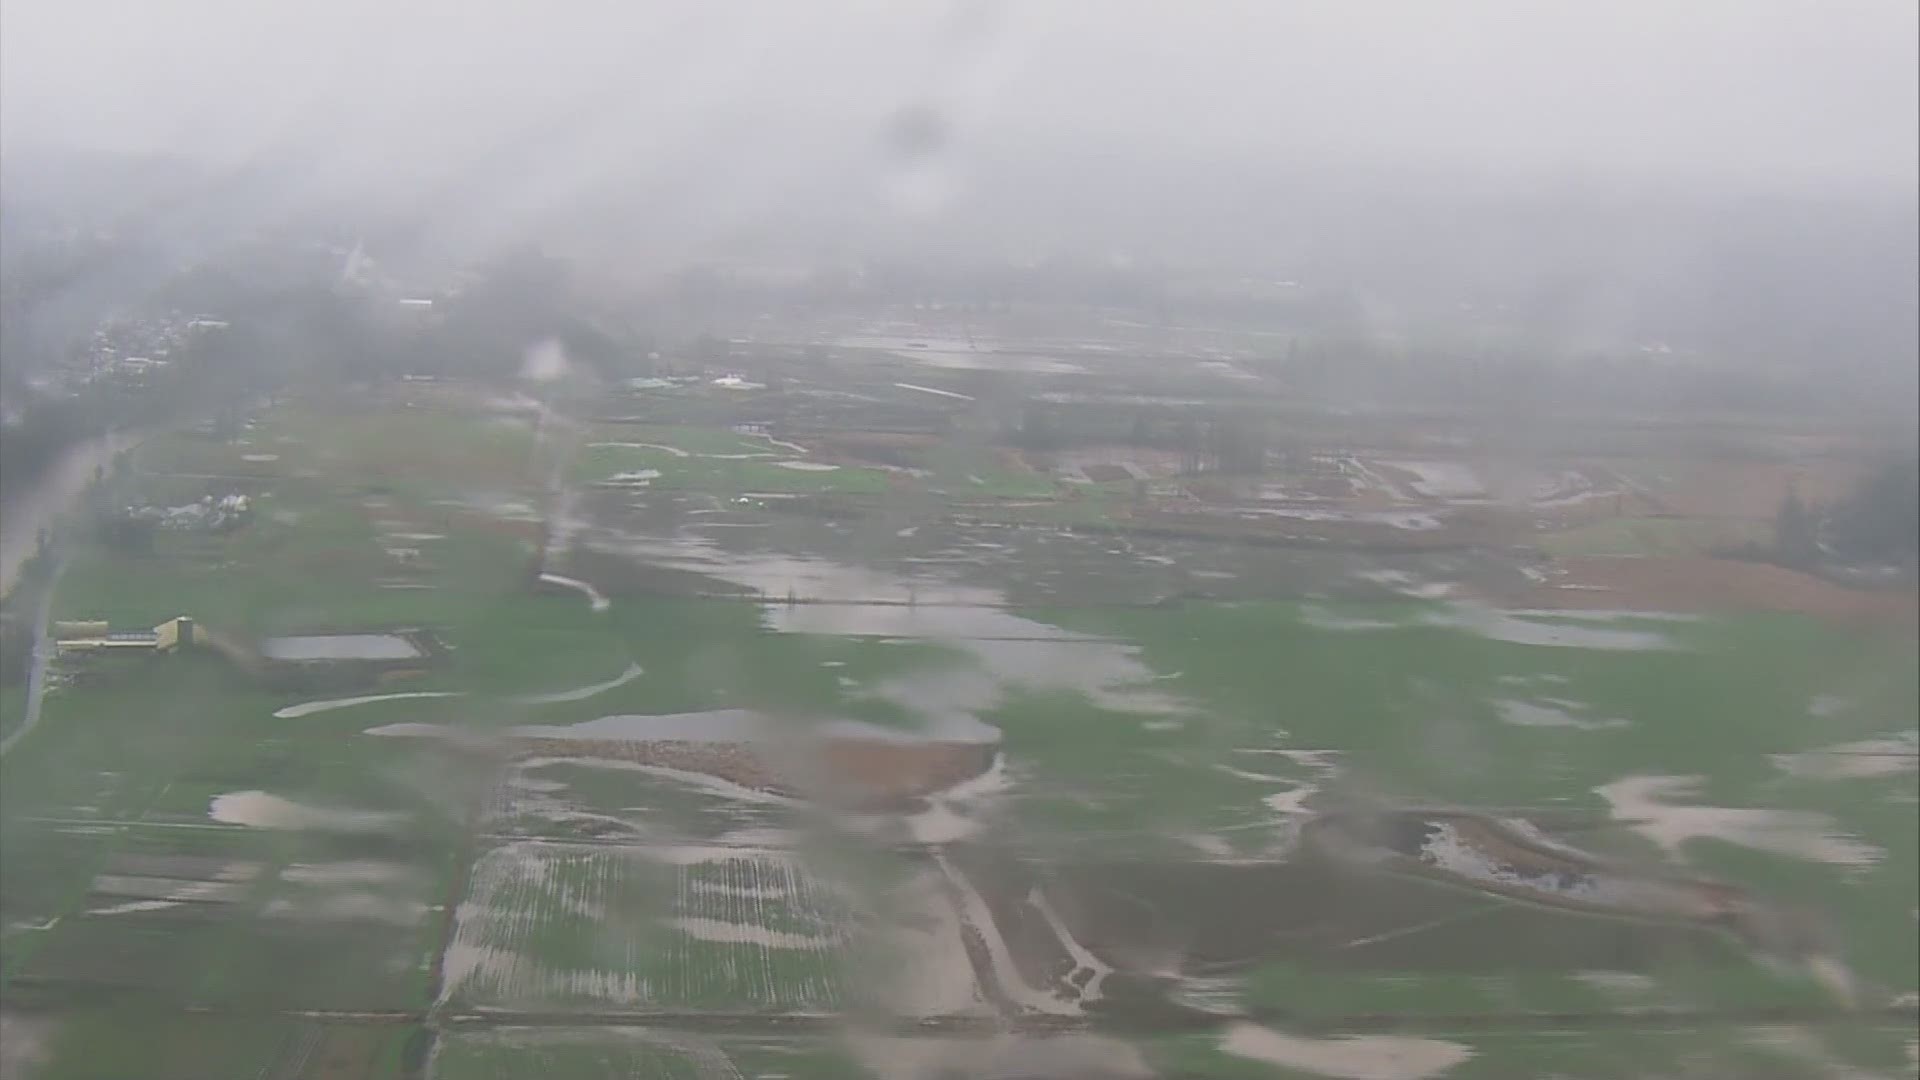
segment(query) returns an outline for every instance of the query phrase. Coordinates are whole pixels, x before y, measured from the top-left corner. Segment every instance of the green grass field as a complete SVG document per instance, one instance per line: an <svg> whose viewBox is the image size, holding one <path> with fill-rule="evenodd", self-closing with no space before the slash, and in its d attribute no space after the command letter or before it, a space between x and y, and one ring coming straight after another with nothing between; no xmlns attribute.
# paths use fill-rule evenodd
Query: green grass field
<svg viewBox="0 0 1920 1080"><path fill-rule="evenodd" d="M982 447L939 446L927 451L920 463L930 474L926 481L928 485L946 490L954 497L985 497L1016 500L1050 498L1056 494L1056 486L1051 478L1022 466L1006 452Z"/></svg>
<svg viewBox="0 0 1920 1080"><path fill-rule="evenodd" d="M1650 517L1642 518L1616 518L1542 535L1535 542L1546 553L1559 556L1694 556L1751 544L1764 546L1774 539L1770 523L1735 519Z"/></svg>
<svg viewBox="0 0 1920 1080"><path fill-rule="evenodd" d="M1766 853L1706 837L1682 849L1693 866L1829 912L1847 931L1846 956L1856 969L1896 988L1912 989L1914 974L1905 960L1920 944L1910 913L1920 901L1912 771L1844 781L1792 777L1770 758L1912 729L1919 673L1912 641L1856 637L1796 616L1746 616L1685 622L1625 619L1608 626L1664 635L1672 648L1598 649L1518 644L1419 620L1433 609L1412 604L1341 606L1333 614L1372 629L1326 629L1326 608L1283 604L1197 605L1180 612L1038 613L1044 619L1137 642L1146 663L1204 708L1175 732L1063 702L1020 702L996 714L1013 752L1070 791L1122 776L1127 795L1091 812L1082 800L1023 799L1038 829L1057 815L1063 831L1135 833L1229 825L1261 813L1262 785L1217 773L1238 748L1289 747L1336 750L1344 784L1419 802L1585 814L1605 822L1608 806L1593 789L1631 775L1699 775L1698 804L1827 815L1836 830L1880 849L1880 862L1855 869ZM1501 721L1496 702L1539 698L1576 702L1625 725L1592 729L1518 726ZM1639 859L1662 857L1644 838L1615 831L1612 846ZM1816 704L1827 697L1846 703L1832 712Z"/></svg>
<svg viewBox="0 0 1920 1080"><path fill-rule="evenodd" d="M879 470L847 466L821 466L816 469L803 469L763 460L734 460L675 455L662 450L631 447L589 447L576 462L575 478L588 482L639 478L661 488L694 490L727 494L759 492L797 492L872 495L884 493L890 484L886 473Z"/></svg>
<svg viewBox="0 0 1920 1080"><path fill-rule="evenodd" d="M646 425L597 425L582 437L582 445L570 468L574 480L591 483L613 479L644 479L651 486L669 489L688 489L727 495L751 492L789 492L876 495L890 490L889 476L882 470L807 461L798 451L761 436L741 435L726 429Z"/></svg>

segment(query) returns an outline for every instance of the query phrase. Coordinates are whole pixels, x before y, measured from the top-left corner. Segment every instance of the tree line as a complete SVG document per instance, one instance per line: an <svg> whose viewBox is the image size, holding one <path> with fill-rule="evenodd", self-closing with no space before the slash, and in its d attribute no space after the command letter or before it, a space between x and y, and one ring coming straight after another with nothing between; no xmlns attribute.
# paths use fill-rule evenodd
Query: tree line
<svg viewBox="0 0 1920 1080"><path fill-rule="evenodd" d="M1871 470L1849 493L1827 506L1817 505L1802 498L1797 491L1789 490L1776 511L1771 560L1794 569L1810 569L1828 558L1845 564L1895 566L1911 570L1920 564L1920 457L1884 461Z"/></svg>

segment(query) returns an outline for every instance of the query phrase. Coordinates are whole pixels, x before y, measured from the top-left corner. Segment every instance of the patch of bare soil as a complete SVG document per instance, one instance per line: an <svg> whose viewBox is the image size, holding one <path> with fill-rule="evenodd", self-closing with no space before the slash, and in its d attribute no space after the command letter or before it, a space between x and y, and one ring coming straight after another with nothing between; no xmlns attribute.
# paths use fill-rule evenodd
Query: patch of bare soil
<svg viewBox="0 0 1920 1080"><path fill-rule="evenodd" d="M1179 451L1161 448L1119 445L1090 445L1063 449L1045 456L1048 461L1028 460L1017 454L1012 456L1026 466L1044 472L1054 468L1086 470L1090 466L1118 466L1129 478L1137 474L1163 479L1179 475L1189 456ZM1089 471L1088 478L1096 478Z"/></svg>
<svg viewBox="0 0 1920 1080"><path fill-rule="evenodd" d="M1855 461L1832 459L1802 463L1737 461L1698 461L1676 470L1673 485L1660 488L1655 495L1666 512L1687 516L1720 517L1755 520L1771 520L1788 490L1794 490L1804 499L1819 503L1832 502L1851 491L1865 469Z"/></svg>
<svg viewBox="0 0 1920 1080"><path fill-rule="evenodd" d="M1521 600L1523 607L1676 611L1766 611L1799 613L1841 624L1914 629L1920 596L1910 589L1872 590L1846 587L1813 575L1765 563L1695 556L1625 558L1590 556L1563 559L1558 565L1566 572L1549 585L1534 587Z"/></svg>
<svg viewBox="0 0 1920 1080"><path fill-rule="evenodd" d="M1132 528L1142 534L1198 538L1255 544L1310 545L1380 551L1441 551L1473 546L1511 547L1535 536L1528 517L1494 506L1430 509L1390 503L1376 510L1362 497L1331 504L1298 505L1289 508L1202 499L1150 506L1131 515ZM1206 493L1231 500L1231 489L1221 488Z"/></svg>
<svg viewBox="0 0 1920 1080"><path fill-rule="evenodd" d="M877 432L836 432L832 434L806 437L817 456L860 464L902 467L912 467L920 464L926 451L939 445L940 440L932 436L903 433Z"/></svg>
<svg viewBox="0 0 1920 1080"><path fill-rule="evenodd" d="M738 743L667 740L606 740L524 737L516 740L518 750L530 756L604 758L709 775L746 788L787 796L801 795L857 809L881 809L916 800L980 775L990 767L997 750L992 744L890 741L828 736L812 744L759 747Z"/></svg>

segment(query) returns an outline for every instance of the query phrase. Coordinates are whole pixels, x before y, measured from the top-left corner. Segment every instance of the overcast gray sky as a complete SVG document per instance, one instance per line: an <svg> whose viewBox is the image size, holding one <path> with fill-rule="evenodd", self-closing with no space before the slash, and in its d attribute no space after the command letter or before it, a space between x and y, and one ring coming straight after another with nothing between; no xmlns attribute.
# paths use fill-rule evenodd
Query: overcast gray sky
<svg viewBox="0 0 1920 1080"><path fill-rule="evenodd" d="M480 3L337 0L4 0L0 30L0 120L6 143L44 142L241 155L276 146L319 146L344 170L433 170L552 139L577 146L551 168L630 168L658 177L680 160L828 159L864 151L890 112L930 105L948 120L952 148L1127 142L1175 154L1334 158L1518 172L1773 186L1839 183L1894 187L1916 183L1919 15L1914 0L1367 0L1356 2L915 3L910 0L645 3L635 0Z"/></svg>

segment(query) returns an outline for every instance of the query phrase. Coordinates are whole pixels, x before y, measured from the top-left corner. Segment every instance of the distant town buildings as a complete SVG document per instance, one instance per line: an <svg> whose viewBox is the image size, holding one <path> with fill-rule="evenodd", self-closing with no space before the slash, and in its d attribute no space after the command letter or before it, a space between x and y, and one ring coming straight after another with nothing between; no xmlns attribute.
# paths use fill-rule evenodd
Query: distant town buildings
<svg viewBox="0 0 1920 1080"><path fill-rule="evenodd" d="M241 526L251 520L253 511L250 498L245 494L231 493L219 497L205 496L198 501L170 507L144 505L127 507L121 516L128 521L150 523L163 530L221 532Z"/></svg>
<svg viewBox="0 0 1920 1080"><path fill-rule="evenodd" d="M48 395L61 396L98 384L144 385L165 371L190 344L204 335L228 331L231 322L205 314L189 315L176 311L152 316L116 316L105 320L63 360L28 381L31 386Z"/></svg>

